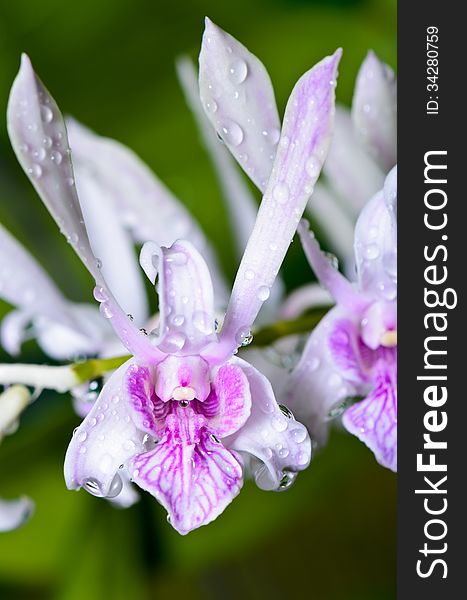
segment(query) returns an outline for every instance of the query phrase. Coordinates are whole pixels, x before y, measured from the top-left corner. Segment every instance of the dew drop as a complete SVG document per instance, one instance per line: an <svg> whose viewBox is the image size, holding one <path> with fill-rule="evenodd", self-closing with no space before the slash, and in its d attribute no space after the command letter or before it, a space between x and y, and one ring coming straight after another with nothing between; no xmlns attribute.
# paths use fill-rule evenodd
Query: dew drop
<svg viewBox="0 0 467 600"><path fill-rule="evenodd" d="M236 341L239 346L244 347L252 343L253 337L250 330L245 328L240 328L237 332L235 337Z"/></svg>
<svg viewBox="0 0 467 600"><path fill-rule="evenodd" d="M366 259L371 260L372 260L376 259L379 255L379 248L377 244L370 244L365 247L365 255Z"/></svg>
<svg viewBox="0 0 467 600"><path fill-rule="evenodd" d="M123 483L121 478L118 473L116 473L113 478L111 483L106 497L109 498L114 498L118 496L121 492L123 487Z"/></svg>
<svg viewBox="0 0 467 600"><path fill-rule="evenodd" d="M88 478L83 481L82 486L87 492L93 495L98 497L102 497L103 494L102 494L100 482L97 479L93 478Z"/></svg>
<svg viewBox="0 0 467 600"><path fill-rule="evenodd" d="M237 146L243 141L244 135L242 128L235 122L230 120L226 120L221 126L222 136L226 143Z"/></svg>
<svg viewBox="0 0 467 600"><path fill-rule="evenodd" d="M177 327L182 326L185 321L185 319L183 315L179 314L180 315L175 315L171 320L173 325Z"/></svg>
<svg viewBox="0 0 467 600"><path fill-rule="evenodd" d="M239 59L232 62L229 68L229 77L232 82L236 84L240 84L246 79L248 72L248 67L246 63L243 59Z"/></svg>
<svg viewBox="0 0 467 600"><path fill-rule="evenodd" d="M284 491L290 488L296 480L297 474L296 472L287 471L283 471L279 486L277 491Z"/></svg>
<svg viewBox="0 0 467 600"><path fill-rule="evenodd" d="M249 280L253 280L255 276L255 274L253 270L249 269L248 268L245 272L245 279Z"/></svg>
<svg viewBox="0 0 467 600"><path fill-rule="evenodd" d="M186 342L186 338L184 334L179 332L168 335L163 344L168 347L168 351L175 352L181 350L184 346Z"/></svg>
<svg viewBox="0 0 467 600"><path fill-rule="evenodd" d="M41 105L40 109L41 119L46 123L50 123L53 119L53 113L50 107L49 106Z"/></svg>
<svg viewBox="0 0 467 600"><path fill-rule="evenodd" d="M320 172L321 167L321 163L316 157L312 156L310 156L306 162L305 164L305 168L306 172L311 178L316 179L318 176Z"/></svg>
<svg viewBox="0 0 467 600"><path fill-rule="evenodd" d="M105 303L100 304L99 309L100 313L106 318L109 319L113 317L113 313L109 306L104 302Z"/></svg>
<svg viewBox="0 0 467 600"><path fill-rule="evenodd" d="M289 419L294 419L294 415L293 414L289 409L288 407L282 404L279 404L279 408L284 415L285 416Z"/></svg>
<svg viewBox="0 0 467 600"><path fill-rule="evenodd" d="M51 137L49 136L45 136L42 141L44 148L49 149L52 147L53 142Z"/></svg>
<svg viewBox="0 0 467 600"><path fill-rule="evenodd" d="M306 439L307 435L304 427L299 429L296 429L292 431L292 436L296 443L301 443Z"/></svg>
<svg viewBox="0 0 467 600"><path fill-rule="evenodd" d="M287 202L289 198L290 193L289 188L286 182L282 181L283 182L279 182L274 186L272 194L274 199L281 204L283 204Z"/></svg>
<svg viewBox="0 0 467 600"><path fill-rule="evenodd" d="M195 311L192 318L194 326L202 333L206 335L210 335L214 329L212 321L208 314L203 311Z"/></svg>
<svg viewBox="0 0 467 600"><path fill-rule="evenodd" d="M29 169L28 167L28 174L37 179L39 179L42 175L43 171L41 166L35 163L33 163Z"/></svg>
<svg viewBox="0 0 467 600"><path fill-rule="evenodd" d="M85 432L83 432L78 435L77 440L80 442L84 442L87 438L87 433Z"/></svg>
<svg viewBox="0 0 467 600"><path fill-rule="evenodd" d="M109 299L103 287L99 286L96 286L93 291L93 295L95 299L99 302L104 302L108 300Z"/></svg>
<svg viewBox="0 0 467 600"><path fill-rule="evenodd" d="M270 294L270 288L266 286L262 286L258 289L257 296L260 301L265 301L269 298Z"/></svg>
<svg viewBox="0 0 467 600"><path fill-rule="evenodd" d="M218 106L215 100L213 99L209 99L205 104L206 111L210 113L214 113L217 111L218 107Z"/></svg>
<svg viewBox="0 0 467 600"><path fill-rule="evenodd" d="M46 157L46 150L43 148L39 148L39 149L34 151L33 154L34 158L40 161L43 161Z"/></svg>
<svg viewBox="0 0 467 600"><path fill-rule="evenodd" d="M61 153L57 151L52 151L50 155L50 159L57 165L60 165L63 159L63 157Z"/></svg>
<svg viewBox="0 0 467 600"><path fill-rule="evenodd" d="M288 426L287 421L287 420L282 417L275 415L271 420L271 424L274 429L278 432L282 432L286 430Z"/></svg>

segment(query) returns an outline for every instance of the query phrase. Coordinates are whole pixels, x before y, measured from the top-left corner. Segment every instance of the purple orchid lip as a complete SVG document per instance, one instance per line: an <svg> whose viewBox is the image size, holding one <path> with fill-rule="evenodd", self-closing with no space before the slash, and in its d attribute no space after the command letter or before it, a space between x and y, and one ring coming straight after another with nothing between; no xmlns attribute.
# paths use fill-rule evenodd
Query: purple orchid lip
<svg viewBox="0 0 467 600"><path fill-rule="evenodd" d="M92 226L86 203L81 206L75 184L66 129L58 106L35 74L28 58L24 56L11 92L8 109L8 130L18 159L48 209L95 280L94 296L102 313L133 357L109 377L93 407L71 439L65 461L65 480L70 489L83 487L93 494L114 499L124 487L122 475L127 469L132 480L155 496L167 509L173 526L183 534L216 518L242 488L245 456L255 466L257 483L264 489L284 489L293 479L295 473L307 467L311 458L311 442L306 429L278 405L269 382L256 369L233 355L248 335L261 306L266 301L299 220L318 177L328 149L333 124L335 83L340 55L340 51L324 59L298 81L289 99L281 135L273 136L274 108L270 112L271 121L268 133L277 149L268 178L261 207L241 262L221 333L216 333L212 281L207 263L192 243L181 239L166 248L149 241L142 248L141 265L152 282L158 285L160 315L159 334L144 335L117 302L113 277L101 257L97 258L87 230ZM248 134L232 122L223 133L233 146L249 143ZM50 138L55 146L48 164L38 169L34 158ZM237 45L236 86L251 82L241 75L243 46ZM252 58L247 58L251 75L256 68L263 83L267 78ZM233 73L231 66L223 76Z"/></svg>

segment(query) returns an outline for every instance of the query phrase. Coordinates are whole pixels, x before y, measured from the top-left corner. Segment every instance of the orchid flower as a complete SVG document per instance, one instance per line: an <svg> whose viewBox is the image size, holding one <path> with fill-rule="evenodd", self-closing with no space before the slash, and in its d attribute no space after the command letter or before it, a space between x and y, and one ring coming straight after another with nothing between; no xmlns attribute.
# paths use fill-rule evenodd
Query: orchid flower
<svg viewBox="0 0 467 600"><path fill-rule="evenodd" d="M0 394L0 443L4 436L10 434L16 430L19 417L23 410L31 402L31 395L26 387L18 385L13 385ZM22 497L14 500L5 500L0 498L0 532L6 532L15 529L24 523L32 513L34 505L30 499L26 497Z"/></svg>
<svg viewBox="0 0 467 600"><path fill-rule="evenodd" d="M282 137L255 226L248 242L235 281L221 332L215 332L213 290L209 270L202 256L188 240L178 240L167 248L148 241L141 251L141 265L153 284L157 281L160 308L159 331L144 335L122 310L104 276L104 261L96 259L88 236L76 190L66 131L58 106L36 76L27 57L23 56L21 69L13 85L8 108L8 130L19 161L53 217L95 280L94 297L132 358L109 377L93 408L73 436L65 460L65 478L69 489L84 488L98 496L117 496L121 489L120 467L127 468L133 481L156 497L167 509L172 525L183 534L216 518L242 488L244 464L252 464L257 484L264 489L280 489L311 462L311 443L304 426L294 420L291 414L277 405L270 384L262 374L234 354L247 339L253 323L272 286L328 150L333 122L334 90L340 51L320 62L297 82L286 109ZM37 169L36 155L46 139L52 139L61 158ZM248 140L248 132L242 132L242 139Z"/></svg>
<svg viewBox="0 0 467 600"><path fill-rule="evenodd" d="M397 458L397 396L396 385L397 363L397 314L396 198L397 194L396 171L394 167L387 176L384 187L365 206L357 222L355 232L355 258L357 269L357 282L353 284L337 271L328 257L323 253L305 221L300 222L299 232L306 255L316 275L322 284L333 296L336 304L311 334L299 363L290 376L284 398L295 414L306 423L314 438L322 445L326 439L328 419L343 410L343 423L347 430L354 434L371 449L379 463L395 471ZM359 396L364 398L346 409L346 399Z"/></svg>

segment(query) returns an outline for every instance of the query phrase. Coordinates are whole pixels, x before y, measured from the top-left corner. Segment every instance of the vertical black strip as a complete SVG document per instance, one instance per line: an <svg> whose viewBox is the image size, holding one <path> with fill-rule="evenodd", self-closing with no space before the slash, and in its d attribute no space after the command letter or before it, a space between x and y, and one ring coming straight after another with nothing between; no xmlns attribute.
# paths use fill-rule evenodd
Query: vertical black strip
<svg viewBox="0 0 467 600"><path fill-rule="evenodd" d="M399 165L398 169L399 279L399 366L398 445L399 465L398 596L401 600L417 598L443 600L465 597L467 518L466 486L467 468L467 351L466 286L467 268L466 189L460 186L467 173L465 142L467 122L464 76L467 32L456 3L426 0L422 2L399 2L399 56L398 65ZM427 465L431 461L447 471L421 471L417 467L417 454L422 454L421 463ZM424 448L424 433L433 442L446 443L448 448ZM430 164L447 165L447 169L429 169L425 175L426 160ZM432 351L448 352L427 355L425 345ZM453 305L457 295L457 307L449 308L441 304ZM443 404L443 386L448 394ZM433 378L417 380L417 376Z"/></svg>

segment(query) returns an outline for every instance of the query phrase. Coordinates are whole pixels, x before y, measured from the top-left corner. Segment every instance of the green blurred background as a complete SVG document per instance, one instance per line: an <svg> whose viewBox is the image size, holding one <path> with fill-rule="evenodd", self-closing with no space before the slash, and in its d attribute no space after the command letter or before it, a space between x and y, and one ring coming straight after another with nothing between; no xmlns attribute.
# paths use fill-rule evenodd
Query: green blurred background
<svg viewBox="0 0 467 600"><path fill-rule="evenodd" d="M158 599L173 594L189 599L312 598L319 600L385 600L395 597L395 536L396 480L394 474L378 466L370 452L357 440L336 429L327 446L286 494L264 493L247 481L241 494L214 523L182 538L166 522L165 512L147 493L139 504L124 512L86 494L66 491L62 475L63 456L72 431L79 422L67 397L48 394L28 410L17 433L5 439L0 448L0 497L32 496L37 504L34 518L19 531L0 535L0 599ZM228 277L233 277L236 268L231 233L214 175L176 81L173 61L182 53L197 57L205 13L261 58L271 74L281 112L295 80L314 63L340 45L344 48L337 90L338 101L349 104L357 70L369 47L395 68L396 54L396 0L238 0L234 3L213 1L82 0L78 2L17 0L0 3L0 114L5 114L9 89L19 66L20 51L26 51L62 109L98 132L116 138L134 149L193 212L217 249ZM28 247L72 300L91 301L91 280L61 236L15 161L3 119L0 128L0 221ZM290 289L312 277L295 241L285 264L284 275ZM32 362L47 361L34 343L27 343L23 359ZM10 307L0 301L0 318ZM0 350L0 361L10 360Z"/></svg>

